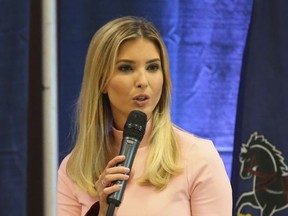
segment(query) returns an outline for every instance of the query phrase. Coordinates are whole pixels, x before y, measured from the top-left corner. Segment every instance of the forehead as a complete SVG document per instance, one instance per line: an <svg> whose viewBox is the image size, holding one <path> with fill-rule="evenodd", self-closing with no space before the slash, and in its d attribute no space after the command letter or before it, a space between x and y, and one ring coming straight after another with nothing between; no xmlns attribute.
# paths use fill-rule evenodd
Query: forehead
<svg viewBox="0 0 288 216"><path fill-rule="evenodd" d="M151 55L154 57L159 57L160 53L159 47L152 41L144 38L137 38L135 39L129 39L122 42L118 49L117 56L118 58L128 56L126 55L131 55L136 56L140 55L144 56Z"/></svg>

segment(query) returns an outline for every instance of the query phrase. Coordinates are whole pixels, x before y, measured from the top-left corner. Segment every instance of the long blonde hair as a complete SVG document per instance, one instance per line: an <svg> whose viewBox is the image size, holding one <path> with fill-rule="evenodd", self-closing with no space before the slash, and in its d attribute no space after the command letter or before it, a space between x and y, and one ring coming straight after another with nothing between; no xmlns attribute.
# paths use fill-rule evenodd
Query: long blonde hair
<svg viewBox="0 0 288 216"><path fill-rule="evenodd" d="M70 178L76 182L78 186L86 191L91 195L97 194L94 184L113 155L112 151L109 146L109 130L111 126L112 118L108 96L102 93L108 83L114 69L118 50L122 42L134 38L144 38L151 41L159 48L164 80L163 85L162 94L152 116L152 131L149 143L149 152L145 172L138 182L142 184L152 184L158 189L163 189L168 183L172 175L180 172L181 170L177 163L180 154L172 126L170 114L170 105L172 84L170 79L169 62L166 47L158 31L153 24L142 18L137 17L127 16L110 21L96 32L90 43L87 54L81 90L77 105L76 119L77 123L77 132L76 143L67 164L67 172Z"/></svg>

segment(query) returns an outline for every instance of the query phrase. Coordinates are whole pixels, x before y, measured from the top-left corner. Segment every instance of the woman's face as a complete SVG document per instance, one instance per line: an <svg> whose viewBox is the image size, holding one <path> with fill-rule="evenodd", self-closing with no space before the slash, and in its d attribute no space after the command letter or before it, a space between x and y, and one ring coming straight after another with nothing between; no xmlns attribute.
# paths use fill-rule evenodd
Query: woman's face
<svg viewBox="0 0 288 216"><path fill-rule="evenodd" d="M145 39L131 39L123 42L119 48L116 60L115 68L111 79L106 87L105 91L108 95L114 120L115 127L122 130L129 114L133 110L139 110L146 113L148 119L149 119L161 96L163 83L163 75L162 71L159 51L153 43Z"/></svg>

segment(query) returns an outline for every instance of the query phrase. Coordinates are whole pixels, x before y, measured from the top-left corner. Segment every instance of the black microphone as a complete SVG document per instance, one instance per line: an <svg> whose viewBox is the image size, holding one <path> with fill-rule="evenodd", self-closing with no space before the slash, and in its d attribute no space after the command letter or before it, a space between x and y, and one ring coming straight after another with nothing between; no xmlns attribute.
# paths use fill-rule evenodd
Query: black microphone
<svg viewBox="0 0 288 216"><path fill-rule="evenodd" d="M125 155L125 160L116 166L121 166L128 167L131 171L131 169L139 144L143 138L145 132L147 120L146 114L139 110L135 110L130 112L124 127L123 136L121 147L119 155ZM122 188L118 191L111 194L107 197L107 202L109 203L109 207L106 215L113 215L114 210L115 206L119 206L121 202L126 186L126 181L121 180L113 182L115 184L122 184Z"/></svg>

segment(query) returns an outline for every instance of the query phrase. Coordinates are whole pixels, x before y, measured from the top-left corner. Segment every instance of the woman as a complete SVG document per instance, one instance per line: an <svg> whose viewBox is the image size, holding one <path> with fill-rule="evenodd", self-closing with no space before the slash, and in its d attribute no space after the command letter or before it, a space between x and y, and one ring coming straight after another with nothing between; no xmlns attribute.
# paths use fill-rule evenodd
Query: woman
<svg viewBox="0 0 288 216"><path fill-rule="evenodd" d="M162 215L169 216L179 215L184 216L226 216L231 215L232 209L231 187L223 163L212 142L195 136L176 127L171 121L169 108L170 104L171 84L167 51L159 33L151 23L141 18L133 17L122 17L109 22L96 32L90 44L86 60L83 82L78 102L77 117L77 138L75 146L71 153L62 161L58 173L58 216L77 216L89 214L96 205L96 215L106 215L108 207L106 196L121 189L121 184L112 184L117 180L126 180L127 184L121 204L115 211L115 215L120 216ZM131 171L126 167L116 165L125 160L125 156L119 154L123 133L123 128L129 113L134 110L139 110L145 113L148 119L145 133L138 150Z"/></svg>

